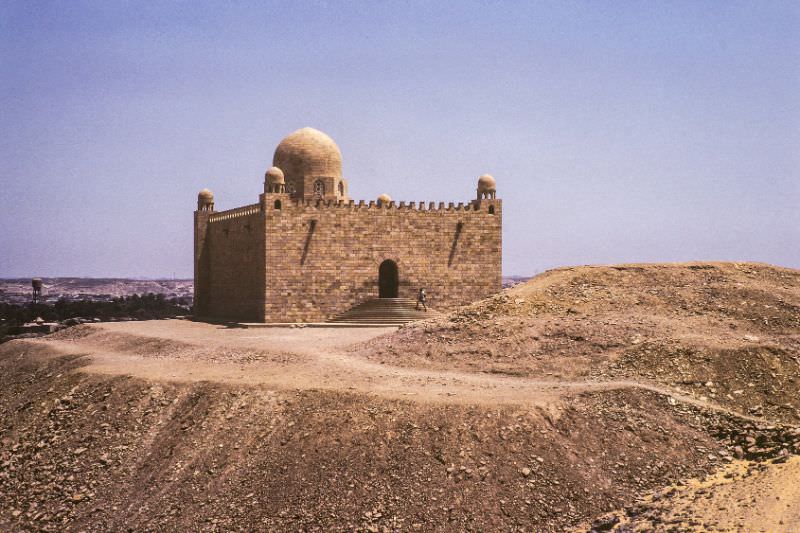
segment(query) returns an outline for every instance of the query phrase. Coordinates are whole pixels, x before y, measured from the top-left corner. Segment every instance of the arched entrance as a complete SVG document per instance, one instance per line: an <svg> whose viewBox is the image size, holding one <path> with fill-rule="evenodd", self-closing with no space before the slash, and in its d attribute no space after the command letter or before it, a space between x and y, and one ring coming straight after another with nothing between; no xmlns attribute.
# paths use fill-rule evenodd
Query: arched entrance
<svg viewBox="0 0 800 533"><path fill-rule="evenodd" d="M379 271L379 298L397 298L398 296L399 277L397 264L393 260L387 259L380 264Z"/></svg>

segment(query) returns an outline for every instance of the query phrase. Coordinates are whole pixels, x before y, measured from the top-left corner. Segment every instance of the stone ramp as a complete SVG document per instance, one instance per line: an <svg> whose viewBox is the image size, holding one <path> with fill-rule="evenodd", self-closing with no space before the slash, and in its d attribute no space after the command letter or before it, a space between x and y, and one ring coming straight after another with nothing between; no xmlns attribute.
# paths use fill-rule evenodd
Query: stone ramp
<svg viewBox="0 0 800 533"><path fill-rule="evenodd" d="M328 323L335 324L364 324L387 325L399 325L436 316L437 312L430 310L426 312L422 309L416 310L416 300L405 298L375 298L366 301L331 319Z"/></svg>

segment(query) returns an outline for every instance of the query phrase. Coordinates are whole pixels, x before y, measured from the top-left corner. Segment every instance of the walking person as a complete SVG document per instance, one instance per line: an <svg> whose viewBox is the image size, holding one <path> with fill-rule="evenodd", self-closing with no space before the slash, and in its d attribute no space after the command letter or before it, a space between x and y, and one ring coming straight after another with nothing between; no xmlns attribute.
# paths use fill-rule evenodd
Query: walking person
<svg viewBox="0 0 800 533"><path fill-rule="evenodd" d="M416 310L419 310L420 303L421 304L426 312L427 312L426 297L426 293L424 288L420 288L418 294L416 308Z"/></svg>

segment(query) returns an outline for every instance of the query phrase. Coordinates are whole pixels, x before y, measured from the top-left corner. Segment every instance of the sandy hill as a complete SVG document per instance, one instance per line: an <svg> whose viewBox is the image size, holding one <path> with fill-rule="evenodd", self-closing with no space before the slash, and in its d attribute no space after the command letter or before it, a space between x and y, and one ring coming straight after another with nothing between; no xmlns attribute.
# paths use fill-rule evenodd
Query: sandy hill
<svg viewBox="0 0 800 533"><path fill-rule="evenodd" d="M754 263L690 263L576 267L551 270L526 283L440 318L412 324L389 336L378 337L357 349L363 356L386 363L431 368L572 379L638 378L664 384L744 411L790 421L800 421L800 271Z"/></svg>
<svg viewBox="0 0 800 533"><path fill-rule="evenodd" d="M178 320L82 325L41 339L16 340L0 345L0 530L89 531L562 531L566 528L611 527L684 531L695 527L691 511L708 490L681 482L735 467L730 479L760 493L798 471L789 456L800 453L800 431L791 425L798 420L800 272L757 264L686 264L561 268L446 316L393 330L236 329ZM796 519L787 513L800 507L800 492L781 492L789 507L769 515L725 510L740 529L752 524L777 530ZM721 514L724 502L707 500L707 509ZM698 528L724 523L719 516L704 519ZM613 518L595 518L618 509Z"/></svg>

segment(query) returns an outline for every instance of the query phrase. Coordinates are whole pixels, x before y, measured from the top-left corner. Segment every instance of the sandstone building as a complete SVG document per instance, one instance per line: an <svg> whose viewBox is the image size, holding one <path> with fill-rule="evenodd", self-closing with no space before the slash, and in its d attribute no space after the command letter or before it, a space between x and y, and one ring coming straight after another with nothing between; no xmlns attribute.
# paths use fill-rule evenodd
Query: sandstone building
<svg viewBox="0 0 800 533"><path fill-rule="evenodd" d="M312 128L303 128L287 136L275 150L272 167L265 173L264 190L257 203L223 211L215 211L214 195L206 188L199 193L194 222L195 315L203 318L263 322L302 322L327 320L358 304L374 298L414 298L420 286L426 288L431 306L439 310L465 304L501 290L501 200L495 199L495 180L487 174L478 179L476 199L466 203L396 202L384 194L375 201L351 201L348 182L342 175L341 151L330 137Z"/></svg>

